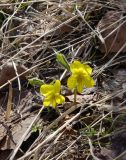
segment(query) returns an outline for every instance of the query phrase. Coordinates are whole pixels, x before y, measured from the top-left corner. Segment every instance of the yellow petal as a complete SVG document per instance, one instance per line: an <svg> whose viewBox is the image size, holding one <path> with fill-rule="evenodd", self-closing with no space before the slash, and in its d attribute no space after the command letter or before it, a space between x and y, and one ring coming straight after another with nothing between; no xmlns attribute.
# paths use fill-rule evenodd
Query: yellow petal
<svg viewBox="0 0 126 160"><path fill-rule="evenodd" d="M73 76L73 75L69 77L67 81L67 85L69 89L71 89L75 88L77 84L77 80L75 76Z"/></svg>
<svg viewBox="0 0 126 160"><path fill-rule="evenodd" d="M87 76L86 76L84 80L85 87L90 88L94 86L95 85L95 81L91 78L93 77Z"/></svg>
<svg viewBox="0 0 126 160"><path fill-rule="evenodd" d="M50 106L51 102L49 98L45 98L43 102L43 105L46 106Z"/></svg>
<svg viewBox="0 0 126 160"><path fill-rule="evenodd" d="M65 97L61 95L57 95L59 96L56 96L56 102L57 104L61 104L65 102Z"/></svg>
<svg viewBox="0 0 126 160"><path fill-rule="evenodd" d="M83 70L84 70L89 74L93 73L92 72L92 69L89 65L85 64L83 64Z"/></svg>
<svg viewBox="0 0 126 160"><path fill-rule="evenodd" d="M84 79L80 78L77 85L77 90L80 94L83 90L84 86Z"/></svg>
<svg viewBox="0 0 126 160"><path fill-rule="evenodd" d="M52 107L55 108L56 106L56 101L54 97L53 98L51 101Z"/></svg>
<svg viewBox="0 0 126 160"><path fill-rule="evenodd" d="M59 93L60 91L61 86L61 82L58 80L56 80L54 84L54 87L55 93Z"/></svg>
<svg viewBox="0 0 126 160"><path fill-rule="evenodd" d="M70 69L72 73L75 73L77 69L78 70L79 68L83 68L83 64L82 63L78 61L74 61L71 65L70 63Z"/></svg>
<svg viewBox="0 0 126 160"><path fill-rule="evenodd" d="M41 86L40 89L40 93L44 95L44 96L48 96L46 95L54 90L54 89L53 85L49 85L45 84Z"/></svg>

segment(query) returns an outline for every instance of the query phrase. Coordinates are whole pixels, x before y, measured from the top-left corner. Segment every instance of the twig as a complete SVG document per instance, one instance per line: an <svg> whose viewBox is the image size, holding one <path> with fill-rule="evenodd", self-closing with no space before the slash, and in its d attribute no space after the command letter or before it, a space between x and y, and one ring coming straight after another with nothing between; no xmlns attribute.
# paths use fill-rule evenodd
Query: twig
<svg viewBox="0 0 126 160"><path fill-rule="evenodd" d="M17 145L10 158L10 160L13 160L21 145L25 138L29 132L33 125L36 121L38 118L44 107L42 107L39 112L34 119L24 134L21 138L21 139Z"/></svg>
<svg viewBox="0 0 126 160"><path fill-rule="evenodd" d="M5 115L5 120L7 120L8 121L10 117L11 112L12 100L13 91L12 88L12 84L10 82L9 89L8 100L7 107Z"/></svg>
<svg viewBox="0 0 126 160"><path fill-rule="evenodd" d="M17 76L18 84L19 91L21 91L21 85L18 72L15 64L13 60L12 63L13 64L16 75Z"/></svg>
<svg viewBox="0 0 126 160"><path fill-rule="evenodd" d="M92 156L94 160L101 160L95 156L93 152L93 146L89 137L88 138L90 149L91 156Z"/></svg>

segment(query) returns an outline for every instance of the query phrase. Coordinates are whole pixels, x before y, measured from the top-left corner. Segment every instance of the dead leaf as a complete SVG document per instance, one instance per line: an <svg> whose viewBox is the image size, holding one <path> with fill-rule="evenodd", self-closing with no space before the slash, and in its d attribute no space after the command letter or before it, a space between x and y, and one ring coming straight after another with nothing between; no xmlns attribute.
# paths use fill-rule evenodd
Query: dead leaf
<svg viewBox="0 0 126 160"><path fill-rule="evenodd" d="M114 23L118 21L122 18L123 14L117 11L108 11L98 24L98 30L100 30L100 31L104 29L104 30L101 34L104 39L105 37L105 44L104 46L101 42L100 47L101 52L109 54L107 53L111 52L110 53L114 52L114 53L118 52L121 47L123 46L126 41L126 36L124 36L126 32L126 22L123 22L123 20L120 21L120 23ZM123 50L124 53L126 50L126 46ZM107 27L111 25L111 27L107 28ZM118 28L116 31L115 29L118 27Z"/></svg>
<svg viewBox="0 0 126 160"><path fill-rule="evenodd" d="M82 103L86 102L86 103L91 101L92 99L93 101L93 94L89 94L91 95L77 95L76 103L77 102L78 103ZM74 95L68 95L70 96L66 96L70 101L74 102Z"/></svg>
<svg viewBox="0 0 126 160"><path fill-rule="evenodd" d="M124 68L117 68L119 69L115 69L113 72L115 79L116 80L121 82L121 84L124 82L126 82L126 69Z"/></svg>
<svg viewBox="0 0 126 160"><path fill-rule="evenodd" d="M4 65L0 71L0 86L4 84L16 76L16 75L13 64L10 62L8 62L8 63ZM20 74L26 71L27 69L24 65L18 64L16 64L17 72L19 74ZM19 78L25 79L26 75L29 75L27 74L23 75Z"/></svg>

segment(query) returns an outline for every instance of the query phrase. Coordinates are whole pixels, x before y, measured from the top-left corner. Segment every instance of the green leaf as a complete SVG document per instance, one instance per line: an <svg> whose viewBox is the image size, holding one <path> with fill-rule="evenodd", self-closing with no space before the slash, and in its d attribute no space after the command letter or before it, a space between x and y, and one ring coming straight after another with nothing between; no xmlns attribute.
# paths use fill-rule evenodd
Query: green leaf
<svg viewBox="0 0 126 160"><path fill-rule="evenodd" d="M37 124L35 125L33 125L31 129L33 133L38 132L36 131L41 131L42 128L44 128Z"/></svg>
<svg viewBox="0 0 126 160"><path fill-rule="evenodd" d="M67 60L64 55L60 53L56 53L56 58L59 63L65 68L68 70L70 70L70 66Z"/></svg>
<svg viewBox="0 0 126 160"><path fill-rule="evenodd" d="M35 78L28 79L29 84L31 84L33 86L40 86L44 84L44 81L39 79L37 77Z"/></svg>

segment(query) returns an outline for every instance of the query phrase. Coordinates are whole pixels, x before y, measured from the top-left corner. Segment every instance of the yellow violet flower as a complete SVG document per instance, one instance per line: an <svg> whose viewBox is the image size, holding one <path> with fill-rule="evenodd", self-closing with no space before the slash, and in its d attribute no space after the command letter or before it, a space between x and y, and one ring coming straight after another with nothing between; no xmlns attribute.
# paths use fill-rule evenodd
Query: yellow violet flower
<svg viewBox="0 0 126 160"><path fill-rule="evenodd" d="M70 70L72 73L72 75L68 78L67 85L69 89L74 89L75 87L80 94L83 91L83 87L87 87L88 88L93 87L95 83L91 76L92 70L92 69L89 65L85 64L82 64L82 63L78 61L74 61L71 65L70 63Z"/></svg>
<svg viewBox="0 0 126 160"><path fill-rule="evenodd" d="M43 104L45 106L53 106L51 107L55 108L57 104L61 104L65 102L65 100L64 96L60 95L61 84L59 80L56 80L54 84L45 84L40 87L40 93L44 95L45 97Z"/></svg>

